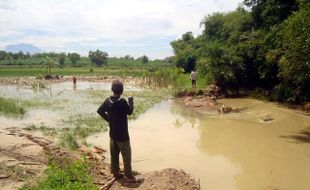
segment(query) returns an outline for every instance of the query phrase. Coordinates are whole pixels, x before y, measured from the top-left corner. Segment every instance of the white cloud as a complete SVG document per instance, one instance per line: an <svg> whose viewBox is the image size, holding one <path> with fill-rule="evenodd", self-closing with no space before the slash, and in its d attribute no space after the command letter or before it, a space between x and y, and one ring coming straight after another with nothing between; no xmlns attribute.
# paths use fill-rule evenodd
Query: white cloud
<svg viewBox="0 0 310 190"><path fill-rule="evenodd" d="M203 18L212 12L234 10L242 0L136 0L33 0L0 0L0 49L6 44L12 44L22 42L32 43L40 47L49 50L53 50L59 48L64 50L68 43L95 43L100 39L108 39L125 44L130 40L130 44L138 44L131 41L140 37L155 36L159 38L165 38L165 36L174 36L179 37L184 33L191 30L196 35L201 33L200 23ZM41 31L38 33L28 32L30 31ZM12 38L13 34L17 38Z"/></svg>

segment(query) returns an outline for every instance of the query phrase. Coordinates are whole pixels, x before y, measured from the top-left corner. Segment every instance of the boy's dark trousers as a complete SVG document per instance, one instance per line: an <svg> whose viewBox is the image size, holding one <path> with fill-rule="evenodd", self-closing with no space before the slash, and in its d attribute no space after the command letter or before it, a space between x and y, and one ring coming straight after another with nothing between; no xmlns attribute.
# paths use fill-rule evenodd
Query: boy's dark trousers
<svg viewBox="0 0 310 190"><path fill-rule="evenodd" d="M120 173L119 162L119 153L123 154L122 155L124 167L124 172L125 176L132 176L131 157L131 150L130 141L117 141L110 139L110 145L111 163L111 171L113 175L117 175Z"/></svg>

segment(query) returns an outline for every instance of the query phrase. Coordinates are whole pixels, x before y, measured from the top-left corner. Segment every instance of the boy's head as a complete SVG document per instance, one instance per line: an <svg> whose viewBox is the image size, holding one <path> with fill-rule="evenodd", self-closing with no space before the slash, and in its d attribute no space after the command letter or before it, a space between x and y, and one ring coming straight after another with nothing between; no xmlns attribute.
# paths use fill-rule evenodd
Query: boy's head
<svg viewBox="0 0 310 190"><path fill-rule="evenodd" d="M112 82L111 89L115 95L122 95L123 91L123 86L122 82L119 81L119 80L115 80Z"/></svg>

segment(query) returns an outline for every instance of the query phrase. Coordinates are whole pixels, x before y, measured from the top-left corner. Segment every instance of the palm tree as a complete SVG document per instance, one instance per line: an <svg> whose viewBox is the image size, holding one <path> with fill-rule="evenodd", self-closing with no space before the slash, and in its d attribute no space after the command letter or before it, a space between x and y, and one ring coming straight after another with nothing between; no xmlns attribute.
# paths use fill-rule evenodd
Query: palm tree
<svg viewBox="0 0 310 190"><path fill-rule="evenodd" d="M50 56L46 56L46 58L41 62L41 66L45 66L47 70L45 71L47 71L47 75L51 75L51 74L52 70L51 72L53 66L63 67L63 66L57 63L54 59L49 57Z"/></svg>

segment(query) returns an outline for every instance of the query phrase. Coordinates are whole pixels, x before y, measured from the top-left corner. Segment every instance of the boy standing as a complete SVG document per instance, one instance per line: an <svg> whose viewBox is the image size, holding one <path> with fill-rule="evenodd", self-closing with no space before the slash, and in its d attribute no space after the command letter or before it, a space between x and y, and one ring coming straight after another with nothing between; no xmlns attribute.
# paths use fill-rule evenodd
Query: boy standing
<svg viewBox="0 0 310 190"><path fill-rule="evenodd" d="M123 158L125 179L129 182L135 182L136 180L132 173L131 162L131 151L130 140L128 130L128 122L127 115L131 115L133 112L133 97L128 98L128 103L124 98L120 98L123 93L123 84L118 80L114 80L112 83L111 89L113 92L113 96L108 97L96 112L109 123L110 146L111 162L111 172L116 179L123 177L119 167L119 153L121 153Z"/></svg>

